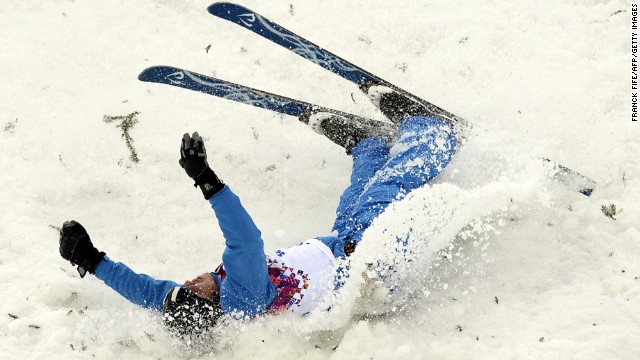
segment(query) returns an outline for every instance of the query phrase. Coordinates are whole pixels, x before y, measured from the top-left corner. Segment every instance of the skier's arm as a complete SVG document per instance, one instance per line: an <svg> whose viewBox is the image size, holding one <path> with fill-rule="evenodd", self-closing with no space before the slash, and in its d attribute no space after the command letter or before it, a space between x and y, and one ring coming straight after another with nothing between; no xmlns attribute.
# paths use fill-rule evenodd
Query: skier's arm
<svg viewBox="0 0 640 360"><path fill-rule="evenodd" d="M93 244L85 228L76 221L67 221L62 226L60 233L59 249L62 257L78 267L78 270L82 278L88 272L105 282L107 285L132 302L143 307L162 311L164 297L171 288L179 285L173 281L161 280L156 280L147 275L136 273L124 264L115 262L109 259L104 252L97 250Z"/></svg>
<svg viewBox="0 0 640 360"><path fill-rule="evenodd" d="M225 249L223 255L223 262L227 276L220 286L221 306L227 311L238 317L248 316L252 317L263 311L274 300L276 290L269 278L261 233L241 203L239 199L226 184L223 189L210 198L209 201L214 211L225 239ZM239 313L233 314L234 310Z"/></svg>
<svg viewBox="0 0 640 360"><path fill-rule="evenodd" d="M128 300L135 304L145 308L150 308L156 310L162 310L164 298L170 289L180 285L174 281L166 280L157 280L145 274L140 274L135 272L123 263L115 262L105 256L96 267L95 272L95 276Z"/></svg>
<svg viewBox="0 0 640 360"><path fill-rule="evenodd" d="M221 306L224 310L238 317L257 315L270 304L275 296L275 288L269 279L261 234L249 215L240 202L239 198L219 179L207 163L207 156L203 140L196 131L192 136L184 134L181 146L181 155L180 164L189 176L195 180L195 185L201 189L205 199L209 201L214 210L225 239L226 247L222 257L226 272L226 279L220 285Z"/></svg>

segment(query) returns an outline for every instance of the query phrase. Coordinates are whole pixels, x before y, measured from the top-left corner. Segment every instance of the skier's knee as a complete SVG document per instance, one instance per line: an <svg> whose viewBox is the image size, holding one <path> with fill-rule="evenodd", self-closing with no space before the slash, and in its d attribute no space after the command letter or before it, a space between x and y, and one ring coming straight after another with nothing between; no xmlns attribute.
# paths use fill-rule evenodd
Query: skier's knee
<svg viewBox="0 0 640 360"><path fill-rule="evenodd" d="M452 127L449 123L444 120L438 118L427 116L412 116L414 117L409 117L402 122L400 129L401 132L412 131L418 131L432 127L436 127L442 131L453 131Z"/></svg>
<svg viewBox="0 0 640 360"><path fill-rule="evenodd" d="M377 137L371 137L365 139L361 141L353 148L352 152L352 156L356 157L361 154L376 155L385 156L389 151L389 144L387 140L383 138Z"/></svg>

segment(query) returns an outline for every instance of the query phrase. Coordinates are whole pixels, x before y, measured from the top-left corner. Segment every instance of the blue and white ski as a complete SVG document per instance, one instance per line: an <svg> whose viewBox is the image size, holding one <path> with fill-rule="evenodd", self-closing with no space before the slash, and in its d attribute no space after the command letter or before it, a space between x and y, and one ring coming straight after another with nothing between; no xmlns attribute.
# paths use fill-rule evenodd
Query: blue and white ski
<svg viewBox="0 0 640 360"><path fill-rule="evenodd" d="M239 25L279 45L312 62L356 84L365 92L372 85L379 85L387 87L409 99L426 107L431 114L448 120L461 126L470 127L470 124L463 119L421 98L408 92L332 53L283 27L243 6L226 2L217 2L208 7L208 12L215 16Z"/></svg>
<svg viewBox="0 0 640 360"><path fill-rule="evenodd" d="M215 78L206 76L175 67L167 66L154 66L144 70L139 74L138 79L145 82L150 82L166 84L212 95L226 99L298 117L315 107L311 104L305 103L284 97ZM332 111L327 109L322 109L326 111Z"/></svg>
<svg viewBox="0 0 640 360"><path fill-rule="evenodd" d="M314 104L255 89L242 85L203 75L179 68L168 66L153 66L142 71L137 78L141 81L165 84L204 93L226 99L296 117L302 122L308 124L310 117L316 114L329 114L344 117L358 126L364 127L377 134L393 134L397 131L391 124L324 107Z"/></svg>

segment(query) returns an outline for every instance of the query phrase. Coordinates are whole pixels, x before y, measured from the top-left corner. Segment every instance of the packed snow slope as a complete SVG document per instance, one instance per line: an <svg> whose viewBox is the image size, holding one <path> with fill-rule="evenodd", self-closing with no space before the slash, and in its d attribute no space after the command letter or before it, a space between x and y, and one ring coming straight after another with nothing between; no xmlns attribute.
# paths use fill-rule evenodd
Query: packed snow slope
<svg viewBox="0 0 640 360"><path fill-rule="evenodd" d="M186 344L166 333L157 314L135 307L92 276L81 279L73 267L59 257L57 227L70 218L84 223L97 247L138 271L180 282L212 269L220 262L223 240L210 208L176 162L182 133L197 130L206 138L212 168L237 192L263 232L267 252L330 231L339 196L348 183L351 162L343 151L293 118L185 90L137 81L137 73L152 65L172 65L370 117L383 117L352 84L238 27L207 14L205 0L102 1L4 0L0 9L0 99L0 279L0 357L8 359L136 358L393 359L640 359L640 314L640 124L630 122L630 2L605 0L557 1L338 1L240 1L243 4L382 77L475 123L472 136L440 178L389 208L368 231L352 262L351 282L330 301L334 310L300 318L286 315L219 327L204 344ZM600 182L590 199L549 181L539 156L552 158ZM104 122L105 116L124 116L136 112L137 123L127 130L140 162L132 161L119 120ZM376 274L380 267L367 268L367 264L395 263L396 273ZM395 238L409 239L408 251L399 257ZM614 204L618 214L606 217L601 208ZM382 274L387 284L374 281Z"/></svg>

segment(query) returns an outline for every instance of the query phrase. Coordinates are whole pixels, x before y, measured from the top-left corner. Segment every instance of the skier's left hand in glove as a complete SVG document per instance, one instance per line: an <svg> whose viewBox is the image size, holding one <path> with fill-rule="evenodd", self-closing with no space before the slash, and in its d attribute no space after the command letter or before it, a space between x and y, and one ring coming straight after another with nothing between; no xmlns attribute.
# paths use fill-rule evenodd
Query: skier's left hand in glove
<svg viewBox="0 0 640 360"><path fill-rule="evenodd" d="M195 180L194 186L199 186L205 198L209 199L224 187L224 183L220 180L210 167L207 161L207 156L204 141L196 131L190 136L187 132L183 136L180 150L181 158L179 161L180 166L184 169L188 176Z"/></svg>

